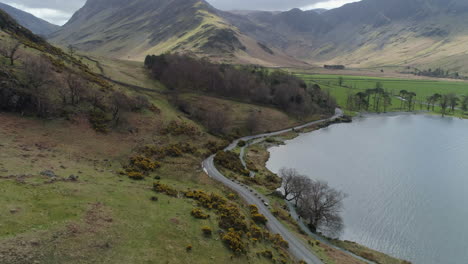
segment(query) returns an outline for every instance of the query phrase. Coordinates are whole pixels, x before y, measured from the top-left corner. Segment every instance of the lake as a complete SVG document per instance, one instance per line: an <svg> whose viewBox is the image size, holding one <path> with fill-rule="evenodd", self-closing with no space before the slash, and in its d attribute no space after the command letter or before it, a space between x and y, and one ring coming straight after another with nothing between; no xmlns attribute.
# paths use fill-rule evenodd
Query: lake
<svg viewBox="0 0 468 264"><path fill-rule="evenodd" d="M267 164L267 168L277 173L281 167L294 168L312 178L325 180L333 187L343 191L350 196L344 202L345 208L342 214L346 226L341 239L354 241L369 247L418 264L455 264L468 263L468 120L422 115L411 115L383 116L374 115L356 119L350 124L340 124L302 135L289 141L286 145L270 148L271 157Z"/></svg>

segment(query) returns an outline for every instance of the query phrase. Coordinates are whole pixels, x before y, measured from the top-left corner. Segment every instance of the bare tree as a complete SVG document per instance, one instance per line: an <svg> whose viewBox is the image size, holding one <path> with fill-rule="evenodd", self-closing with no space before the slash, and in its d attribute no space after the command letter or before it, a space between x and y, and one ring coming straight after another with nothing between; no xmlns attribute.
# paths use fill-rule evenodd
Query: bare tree
<svg viewBox="0 0 468 264"><path fill-rule="evenodd" d="M69 91L70 102L73 106L77 104L78 103L83 92L85 88L85 82L82 78L77 75L73 73L69 73L67 77L67 83Z"/></svg>
<svg viewBox="0 0 468 264"><path fill-rule="evenodd" d="M130 111L132 106L132 102L130 98L128 96L121 92L116 91L112 94L111 99L111 104L112 120L116 126L120 124L121 113L126 111Z"/></svg>
<svg viewBox="0 0 468 264"><path fill-rule="evenodd" d="M297 206L301 198L308 190L311 186L312 180L306 176L301 175L294 169L286 168L282 168L279 173L280 176L283 180L283 184L284 196L285 200L290 201L294 201L296 206Z"/></svg>
<svg viewBox="0 0 468 264"><path fill-rule="evenodd" d="M313 232L317 232L319 230L333 236L338 236L343 227L343 222L340 214L343 207L343 200L347 197L344 193L331 188L326 182L320 181L312 181L309 189L301 198L298 207L300 215L309 221L309 225Z"/></svg>
<svg viewBox="0 0 468 264"><path fill-rule="evenodd" d="M5 43L1 46L0 47L0 54L10 60L10 65L13 66L15 61L20 58L19 49L21 45L22 44L18 41L13 41Z"/></svg>
<svg viewBox="0 0 468 264"><path fill-rule="evenodd" d="M70 44L67 48L68 48L68 51L71 57L74 57L76 50L74 46Z"/></svg>
<svg viewBox="0 0 468 264"><path fill-rule="evenodd" d="M279 176L281 177L283 181L283 185L284 197L286 198L290 196L294 191L295 186L294 182L295 180L299 175L299 174L296 169L286 168L281 168L279 172Z"/></svg>
<svg viewBox="0 0 468 264"><path fill-rule="evenodd" d="M47 91L47 86L53 82L53 72L51 66L49 62L46 58L42 57L30 57L25 61L24 66L24 71L25 75L24 82L26 87L28 87L30 93L34 99L35 109L36 107L37 114L42 115L46 114L48 106L47 102L48 102L50 91Z"/></svg>

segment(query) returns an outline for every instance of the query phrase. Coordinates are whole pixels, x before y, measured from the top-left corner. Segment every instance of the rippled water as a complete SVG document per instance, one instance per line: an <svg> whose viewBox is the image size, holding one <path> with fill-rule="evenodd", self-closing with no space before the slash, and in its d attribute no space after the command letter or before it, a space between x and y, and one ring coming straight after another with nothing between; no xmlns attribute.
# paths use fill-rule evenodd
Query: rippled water
<svg viewBox="0 0 468 264"><path fill-rule="evenodd" d="M417 264L468 264L468 120L434 117L423 115L401 115L399 116L372 116L355 120L352 124L341 124L300 136L294 140L288 141L287 145L272 148L268 168L276 172L282 167L291 167L313 178L327 180L330 185L347 193L343 215L346 227L342 239L352 240L367 246L413 262Z"/></svg>

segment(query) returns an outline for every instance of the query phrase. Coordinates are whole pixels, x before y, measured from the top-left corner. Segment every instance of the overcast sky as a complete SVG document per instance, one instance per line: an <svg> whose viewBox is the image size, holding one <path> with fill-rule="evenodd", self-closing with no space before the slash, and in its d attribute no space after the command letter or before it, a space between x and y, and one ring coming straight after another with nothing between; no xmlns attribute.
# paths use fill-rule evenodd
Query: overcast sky
<svg viewBox="0 0 468 264"><path fill-rule="evenodd" d="M359 1L360 0L206 0L217 8L224 10L266 10L270 11L283 10L288 10L294 8L310 9L317 8L324 8L328 9L335 8L347 3ZM86 0L0 0L0 1L32 14L55 24L62 25L71 17L74 12L84 5Z"/></svg>

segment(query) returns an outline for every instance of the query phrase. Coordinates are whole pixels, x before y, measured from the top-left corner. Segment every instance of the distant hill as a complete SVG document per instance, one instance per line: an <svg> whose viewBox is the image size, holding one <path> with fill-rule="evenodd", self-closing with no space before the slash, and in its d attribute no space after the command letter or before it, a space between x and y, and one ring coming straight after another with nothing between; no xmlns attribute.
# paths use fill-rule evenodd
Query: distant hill
<svg viewBox="0 0 468 264"><path fill-rule="evenodd" d="M114 0L88 0L84 6L57 32L53 34L51 40L56 43L63 45L71 44L82 50L101 54L122 59L137 60L143 60L147 54L159 54L167 52L176 52L189 53L203 57L230 62L245 62L275 66L281 64L297 65L301 63L283 54L280 50L274 51L252 38L247 36L218 15L216 9L204 1L198 0L136 0L132 1Z"/></svg>
<svg viewBox="0 0 468 264"><path fill-rule="evenodd" d="M46 36L58 30L60 26L55 25L36 17L31 14L18 9L3 3L0 3L0 9L4 10L7 13L17 21L21 25L29 29L34 33L39 35Z"/></svg>
<svg viewBox="0 0 468 264"><path fill-rule="evenodd" d="M326 62L357 67L365 67L389 65L431 67L441 67L468 73L467 55L468 49L468 30L465 25L468 21L468 2L463 0L364 0L359 2L348 4L342 7L319 13L312 11L303 11L295 9L278 14L274 14L267 12L254 12L246 14L228 14L223 16L231 23L239 28L244 33L260 41L282 50L289 55L307 60L312 63L322 64Z"/></svg>

